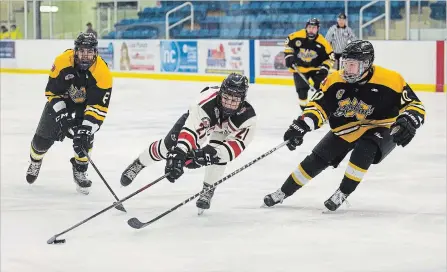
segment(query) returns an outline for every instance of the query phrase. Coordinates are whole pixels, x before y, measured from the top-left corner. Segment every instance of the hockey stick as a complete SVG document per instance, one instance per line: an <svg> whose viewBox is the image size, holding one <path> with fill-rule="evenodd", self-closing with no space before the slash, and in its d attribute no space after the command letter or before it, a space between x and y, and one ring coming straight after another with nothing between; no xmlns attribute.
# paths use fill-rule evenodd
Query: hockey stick
<svg viewBox="0 0 447 272"><path fill-rule="evenodd" d="M314 88L316 87L312 86L301 72L299 72L298 67L296 65L292 65L292 66L297 74L303 79L314 93L315 93L319 92Z"/></svg>
<svg viewBox="0 0 447 272"><path fill-rule="evenodd" d="M128 225L136 229L140 229L145 227L153 223L184 205L201 195L201 193L205 193L213 189L218 185L254 164L260 160L271 154L288 143L288 141L286 141L273 148L267 152L238 169L216 182L211 185L207 190L203 190L168 210L154 218L144 223L135 217L128 220Z"/></svg>
<svg viewBox="0 0 447 272"><path fill-rule="evenodd" d="M65 243L65 239L56 239L60 236L68 232L89 221L92 219L118 205L120 205L125 201L136 195L157 183L165 178L169 174L165 174L154 181L148 184L131 194L119 201L114 203L106 208L98 212L84 220L61 232L51 237L47 242L49 244L56 244Z"/></svg>
<svg viewBox="0 0 447 272"><path fill-rule="evenodd" d="M120 200L119 199L114 192L105 179L102 175L99 170L94 163L91 158L87 151L84 148L83 150L84 154L85 154L89 161L92 166L95 170L106 186L112 194L116 200L117 201L119 202ZM122 204L121 204L113 206L118 210L119 210L123 212L127 212ZM116 201L115 203L117 203Z"/></svg>

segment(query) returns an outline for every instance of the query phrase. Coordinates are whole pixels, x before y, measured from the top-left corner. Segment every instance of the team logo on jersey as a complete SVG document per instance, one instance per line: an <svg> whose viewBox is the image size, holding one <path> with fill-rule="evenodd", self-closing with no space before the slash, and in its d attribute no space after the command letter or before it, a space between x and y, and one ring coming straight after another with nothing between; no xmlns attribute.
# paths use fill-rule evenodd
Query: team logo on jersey
<svg viewBox="0 0 447 272"><path fill-rule="evenodd" d="M355 98L351 100L351 98L346 98L346 99L339 101L338 104L339 106L334 114L335 117L356 117L356 119L360 121L366 119L367 116L372 114L374 110L372 106L365 103L361 100L359 101Z"/></svg>
<svg viewBox="0 0 447 272"><path fill-rule="evenodd" d="M206 117L203 117L201 120L201 125L204 126L202 127L206 129L210 128L211 122L210 118Z"/></svg>
<svg viewBox="0 0 447 272"><path fill-rule="evenodd" d="M65 80L69 80L74 78L75 76L72 74L68 74L65 76Z"/></svg>
<svg viewBox="0 0 447 272"><path fill-rule="evenodd" d="M410 97L409 99L408 92L405 88L405 90L403 90L401 98L401 104L403 105L407 102L411 102L412 100Z"/></svg>
<svg viewBox="0 0 447 272"><path fill-rule="evenodd" d="M302 43L300 40L297 40L295 43L296 46L299 47L303 44Z"/></svg>
<svg viewBox="0 0 447 272"><path fill-rule="evenodd" d="M343 95L345 92L345 90L343 89L341 89L337 91L336 96L337 99L341 99Z"/></svg>
<svg viewBox="0 0 447 272"><path fill-rule="evenodd" d="M301 60L305 62L309 62L309 63L318 56L316 52L313 50L300 48L300 50L298 54L298 56Z"/></svg>
<svg viewBox="0 0 447 272"><path fill-rule="evenodd" d="M78 88L72 84L68 90L68 93L71 99L76 103L82 103L85 101L86 97L86 91L85 87L82 87Z"/></svg>
<svg viewBox="0 0 447 272"><path fill-rule="evenodd" d="M246 111L246 107L242 107L237 113L236 115L240 115Z"/></svg>
<svg viewBox="0 0 447 272"><path fill-rule="evenodd" d="M218 108L216 107L215 106L214 111L216 119L219 119L220 115L220 112Z"/></svg>

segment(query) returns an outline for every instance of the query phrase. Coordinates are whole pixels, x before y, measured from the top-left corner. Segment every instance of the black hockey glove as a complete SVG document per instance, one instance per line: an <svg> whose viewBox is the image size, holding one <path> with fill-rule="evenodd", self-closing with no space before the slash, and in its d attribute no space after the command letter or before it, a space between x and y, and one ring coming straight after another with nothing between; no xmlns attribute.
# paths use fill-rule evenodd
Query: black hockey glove
<svg viewBox="0 0 447 272"><path fill-rule="evenodd" d="M75 152L79 157L83 157L85 156L84 151L88 152L92 139L91 127L89 126L82 125L77 128L77 129L75 134L73 138L73 148Z"/></svg>
<svg viewBox="0 0 447 272"><path fill-rule="evenodd" d="M194 169L199 168L203 166L207 166L218 163L221 159L217 156L217 152L216 149L209 145L208 145L201 149L192 150L188 155L188 158L192 158L192 162L186 166L186 167L190 169Z"/></svg>
<svg viewBox="0 0 447 272"><path fill-rule="evenodd" d="M287 146L291 151L295 150L297 146L301 145L303 142L303 138L306 133L310 131L310 129L306 123L302 120L298 119L293 121L288 130L285 132L284 137L284 141L289 141L287 145Z"/></svg>
<svg viewBox="0 0 447 272"><path fill-rule="evenodd" d="M57 140L61 141L66 137L73 139L73 132L70 132L73 128L75 124L74 120L68 112L66 108L64 108L56 113L55 121L56 121L61 129L62 133L62 134L59 135L59 139Z"/></svg>
<svg viewBox="0 0 447 272"><path fill-rule="evenodd" d="M295 55L293 54L287 54L289 55L285 55L285 61L286 67L293 69L295 68L293 66L297 64L297 59Z"/></svg>
<svg viewBox="0 0 447 272"><path fill-rule="evenodd" d="M403 114L399 116L394 124L392 124L390 128L391 132L390 134L393 136L393 141L398 145L404 147L412 140L416 133L416 129L419 125L418 121L417 121L416 117L408 113L404 112Z"/></svg>
<svg viewBox="0 0 447 272"><path fill-rule="evenodd" d="M324 76L325 79L328 75L329 73L329 69L326 65L322 65L318 67L320 69L315 73L318 75Z"/></svg>
<svg viewBox="0 0 447 272"><path fill-rule="evenodd" d="M170 182L174 183L176 179L180 178L183 174L184 172L183 168L185 164L186 158L186 153L181 149L177 147L176 147L171 151L169 152L167 156L165 170L165 174L168 174L167 178Z"/></svg>

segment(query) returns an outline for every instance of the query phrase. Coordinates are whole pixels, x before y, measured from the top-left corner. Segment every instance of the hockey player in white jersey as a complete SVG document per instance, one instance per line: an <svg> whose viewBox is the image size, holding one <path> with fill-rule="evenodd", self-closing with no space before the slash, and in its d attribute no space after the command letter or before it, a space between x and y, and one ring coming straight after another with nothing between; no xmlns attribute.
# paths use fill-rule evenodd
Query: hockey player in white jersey
<svg viewBox="0 0 447 272"><path fill-rule="evenodd" d="M166 160L165 172L169 181L174 183L184 172L183 167L192 169L206 166L203 188L204 192L196 202L196 206L200 209L209 209L212 198L214 194L214 189L206 190L223 175L227 163L233 160L241 154L252 140L256 124L256 112L246 99L248 88L248 78L242 75L233 73L225 78L220 87L207 87L201 92L198 100L190 107L188 112L182 115L165 138L152 142L123 172L121 178L121 184L126 187L131 183L142 169L157 161ZM191 163L185 166L185 161L192 159ZM204 144L209 140L208 145Z"/></svg>

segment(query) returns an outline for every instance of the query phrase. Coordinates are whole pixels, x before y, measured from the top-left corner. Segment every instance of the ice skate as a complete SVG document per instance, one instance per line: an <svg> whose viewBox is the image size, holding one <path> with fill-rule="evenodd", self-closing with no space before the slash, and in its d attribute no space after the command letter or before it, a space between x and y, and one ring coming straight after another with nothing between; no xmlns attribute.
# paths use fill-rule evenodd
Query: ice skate
<svg viewBox="0 0 447 272"><path fill-rule="evenodd" d="M266 195L264 198L264 203L266 207L271 207L279 203L282 203L286 196L281 190L282 189L278 189L278 190L271 194Z"/></svg>
<svg viewBox="0 0 447 272"><path fill-rule="evenodd" d="M349 194L345 194L340 191L340 189L337 189L335 193L327 200L324 203L325 207L329 210L332 211L336 211L345 201Z"/></svg>
<svg viewBox="0 0 447 272"><path fill-rule="evenodd" d="M204 210L208 209L210 208L211 200L214 194L215 188L215 187L211 189L211 185L204 183L203 186L203 192L200 196L196 203L196 207L199 209L198 212L199 215L203 214Z"/></svg>
<svg viewBox="0 0 447 272"><path fill-rule="evenodd" d="M77 186L76 190L81 193L87 195L89 194L90 186L91 188L92 183L87 177L87 172L86 174L87 169L87 165L81 165L76 162L74 158L73 158L69 161L72 163L73 167L72 166L73 174L74 182L75 182Z"/></svg>
<svg viewBox="0 0 447 272"><path fill-rule="evenodd" d="M126 186L130 185L135 178L141 170L145 168L146 167L142 164L141 163L139 159L138 158L132 162L124 171L122 174L120 182L122 186Z"/></svg>
<svg viewBox="0 0 447 272"><path fill-rule="evenodd" d="M42 163L42 160L38 161L31 159L31 161L26 174L26 179L29 184L33 184L37 178L39 174Z"/></svg>

